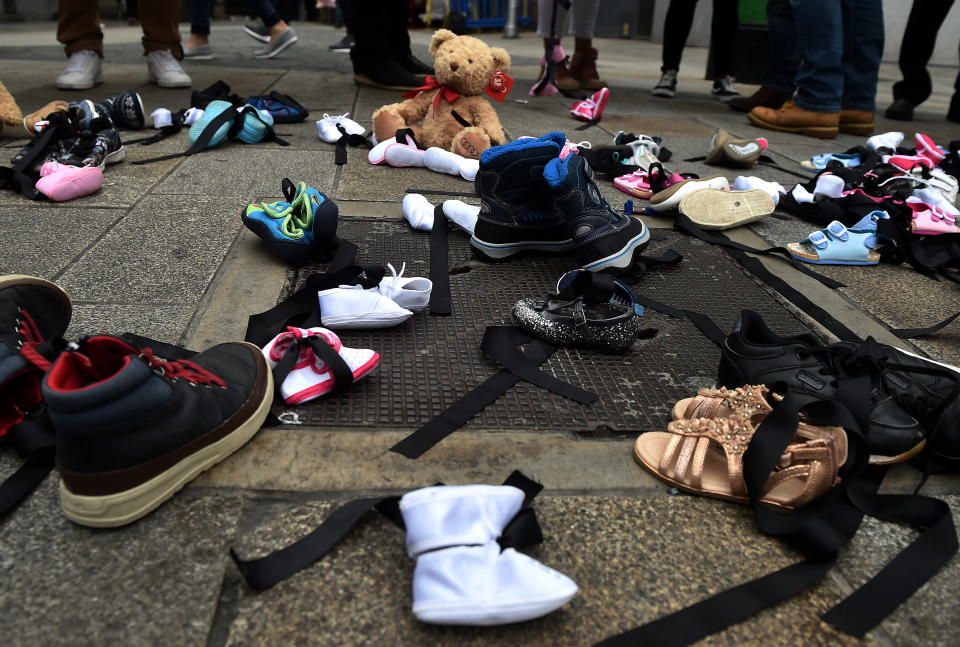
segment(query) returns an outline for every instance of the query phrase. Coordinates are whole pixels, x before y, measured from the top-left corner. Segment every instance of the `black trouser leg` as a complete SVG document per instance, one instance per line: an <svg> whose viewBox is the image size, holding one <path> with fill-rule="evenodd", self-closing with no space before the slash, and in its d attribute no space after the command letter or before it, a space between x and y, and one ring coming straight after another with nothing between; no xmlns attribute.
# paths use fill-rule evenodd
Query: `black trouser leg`
<svg viewBox="0 0 960 647"><path fill-rule="evenodd" d="M739 0L714 0L711 30L711 48L714 64L714 77L718 78L723 76L734 75L735 57L736 37L739 22L738 11Z"/></svg>
<svg viewBox="0 0 960 647"><path fill-rule="evenodd" d="M690 32L697 0L671 0L665 19L663 38L662 66L661 71L678 70L681 60L683 50Z"/></svg>
<svg viewBox="0 0 960 647"><path fill-rule="evenodd" d="M354 21L353 30L355 45L350 52L355 72L384 59L402 57L411 54L409 35L407 31L408 9L407 3L390 0L353 0L352 12L354 16L363 16L363 19Z"/></svg>
<svg viewBox="0 0 960 647"><path fill-rule="evenodd" d="M932 91L932 82L926 66L932 56L938 31L942 25L952 5L954 0L914 0L901 44L899 64L903 79L893 85L894 99L903 99L914 105L918 105L927 99Z"/></svg>

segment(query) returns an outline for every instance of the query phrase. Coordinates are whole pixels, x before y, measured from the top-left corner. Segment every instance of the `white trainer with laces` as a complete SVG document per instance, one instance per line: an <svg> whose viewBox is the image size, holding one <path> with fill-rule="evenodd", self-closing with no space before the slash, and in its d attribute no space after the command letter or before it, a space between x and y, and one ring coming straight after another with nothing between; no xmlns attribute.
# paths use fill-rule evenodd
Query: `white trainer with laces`
<svg viewBox="0 0 960 647"><path fill-rule="evenodd" d="M147 57L148 61L148 80L163 88L180 88L191 87L192 83L191 77L185 73L170 50L157 50L149 53Z"/></svg>
<svg viewBox="0 0 960 647"><path fill-rule="evenodd" d="M428 279L420 277L408 278L403 276L405 269L405 262L403 262L399 275L390 262L387 266L393 276L385 276L375 290L394 301L398 305L413 312L417 312L424 309L429 303L433 283Z"/></svg>
<svg viewBox="0 0 960 647"><path fill-rule="evenodd" d="M710 93L721 102L726 102L742 95L734 88L734 77L730 75L726 75L714 81L713 87Z"/></svg>
<svg viewBox="0 0 960 647"><path fill-rule="evenodd" d="M103 82L102 69L102 63L97 53L91 50L79 50L70 54L68 65L64 71L56 80L56 88L64 90L78 90L89 89Z"/></svg>

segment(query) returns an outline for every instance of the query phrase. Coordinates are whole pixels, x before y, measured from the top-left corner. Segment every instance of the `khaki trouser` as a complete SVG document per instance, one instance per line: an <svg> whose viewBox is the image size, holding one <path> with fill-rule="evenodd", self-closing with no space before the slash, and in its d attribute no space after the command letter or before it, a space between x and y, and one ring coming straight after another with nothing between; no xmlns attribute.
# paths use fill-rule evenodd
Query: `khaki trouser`
<svg viewBox="0 0 960 647"><path fill-rule="evenodd" d="M67 56L78 50L94 50L102 59L103 55L103 34L100 28L97 0L58 0L58 17L57 40L65 46L65 52ZM179 10L179 0L140 0L138 10L143 32L142 42L145 54L158 50L170 50L177 59L183 59L178 28Z"/></svg>

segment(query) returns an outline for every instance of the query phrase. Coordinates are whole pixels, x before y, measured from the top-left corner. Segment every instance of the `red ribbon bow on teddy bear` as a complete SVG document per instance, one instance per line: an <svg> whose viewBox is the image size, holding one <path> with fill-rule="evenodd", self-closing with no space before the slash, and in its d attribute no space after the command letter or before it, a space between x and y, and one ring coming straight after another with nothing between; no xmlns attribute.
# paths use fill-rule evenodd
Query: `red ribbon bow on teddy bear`
<svg viewBox="0 0 960 647"><path fill-rule="evenodd" d="M433 103L434 112L438 106L441 95L449 103L453 103L459 98L460 94L454 90L440 83L434 78L430 76L425 76L425 84L402 95L402 98L413 98L423 91L428 91L436 89L441 90L436 94Z"/></svg>

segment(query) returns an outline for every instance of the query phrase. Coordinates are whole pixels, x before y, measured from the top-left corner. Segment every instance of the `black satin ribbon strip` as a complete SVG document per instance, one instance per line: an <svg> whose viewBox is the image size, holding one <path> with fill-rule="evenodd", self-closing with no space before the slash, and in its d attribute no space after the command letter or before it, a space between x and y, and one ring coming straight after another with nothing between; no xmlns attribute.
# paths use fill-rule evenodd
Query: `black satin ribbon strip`
<svg viewBox="0 0 960 647"><path fill-rule="evenodd" d="M436 205L434 212L434 220L429 240L430 252L430 277L432 285L429 304L430 315L451 315L451 292L449 276L448 223L442 209L442 205Z"/></svg>

